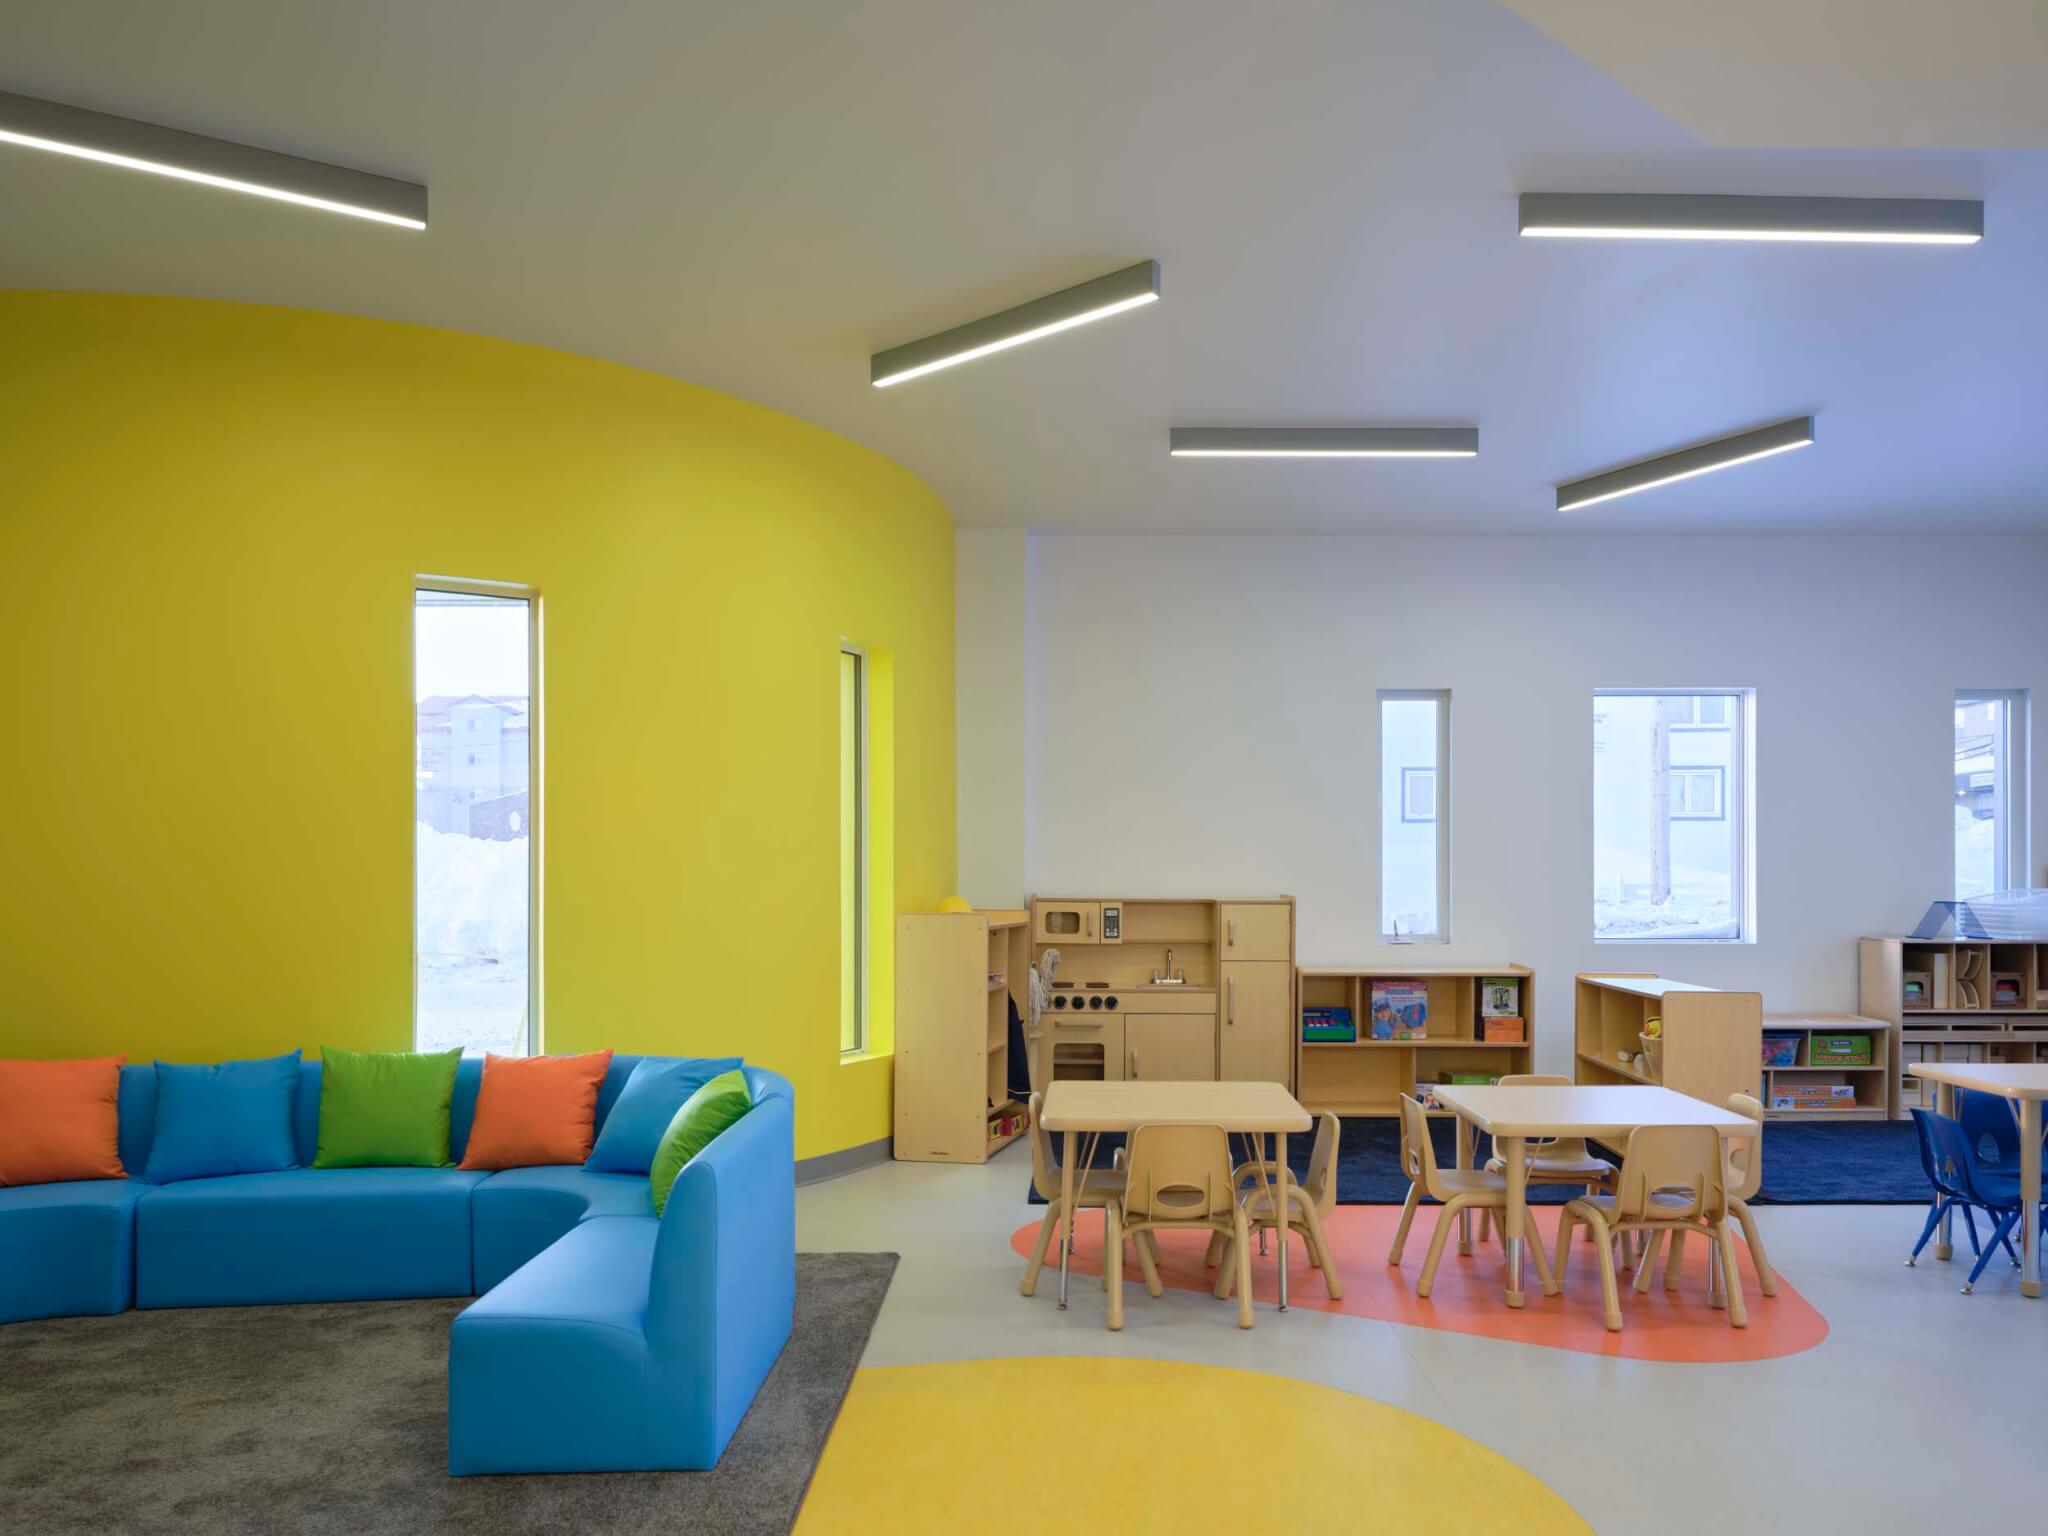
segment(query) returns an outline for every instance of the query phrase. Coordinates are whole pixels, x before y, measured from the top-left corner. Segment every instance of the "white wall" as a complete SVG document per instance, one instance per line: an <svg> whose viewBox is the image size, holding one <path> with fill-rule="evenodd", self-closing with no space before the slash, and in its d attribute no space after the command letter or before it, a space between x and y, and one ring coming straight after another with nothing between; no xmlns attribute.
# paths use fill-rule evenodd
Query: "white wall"
<svg viewBox="0 0 2048 1536"><path fill-rule="evenodd" d="M1011 903L1031 892L1136 896L1289 892L1299 897L1302 963L1517 960L1537 969L1538 1064L1568 1071L1573 972L1637 969L1764 993L1766 1009L1855 1007L1855 938L1906 929L1951 881L1952 695L1958 687L2024 687L2048 701L2048 538L1184 538L1030 535L1024 555L963 530L960 589L962 890L978 901ZM1591 693L1598 686L1747 686L1756 688L1757 943L1744 945L1594 945L1591 930ZM1376 943L1377 797L1373 711L1378 688L1451 689L1452 944L1393 952ZM967 707L981 687L1014 720L1012 651L1024 655L1022 814L993 793L1013 741ZM1022 568L1027 598L1022 615L1002 592Z"/></svg>

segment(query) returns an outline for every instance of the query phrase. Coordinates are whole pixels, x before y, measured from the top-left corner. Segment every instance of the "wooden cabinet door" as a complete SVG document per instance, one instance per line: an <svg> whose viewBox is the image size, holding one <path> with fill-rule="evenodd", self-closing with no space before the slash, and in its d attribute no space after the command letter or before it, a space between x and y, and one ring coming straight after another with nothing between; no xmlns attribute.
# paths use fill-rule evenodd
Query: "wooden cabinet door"
<svg viewBox="0 0 2048 1536"><path fill-rule="evenodd" d="M1292 905L1282 902L1262 903L1223 903L1220 908L1221 940L1219 958L1226 962L1238 960L1291 962L1293 957L1291 926Z"/></svg>
<svg viewBox="0 0 2048 1536"><path fill-rule="evenodd" d="M1095 944L1100 942L1100 901L1037 901L1033 907L1033 942L1040 945Z"/></svg>
<svg viewBox="0 0 2048 1536"><path fill-rule="evenodd" d="M1271 1081L1286 1085L1290 1084L1294 1029L1292 965L1275 961L1227 961L1220 966L1222 981L1220 1040L1220 1077L1227 1081Z"/></svg>
<svg viewBox="0 0 2048 1536"><path fill-rule="evenodd" d="M1213 1014L1136 1014L1125 1015L1126 1080L1149 1081L1213 1081L1217 1078L1216 1023Z"/></svg>

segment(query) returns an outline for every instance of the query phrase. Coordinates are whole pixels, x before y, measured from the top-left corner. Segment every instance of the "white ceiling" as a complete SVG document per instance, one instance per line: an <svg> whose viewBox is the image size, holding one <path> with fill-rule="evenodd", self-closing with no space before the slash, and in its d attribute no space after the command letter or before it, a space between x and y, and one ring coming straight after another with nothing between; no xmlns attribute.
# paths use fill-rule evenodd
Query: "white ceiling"
<svg viewBox="0 0 2048 1536"><path fill-rule="evenodd" d="M843 431L922 474L963 524L1130 531L1515 532L1682 530L2044 529L2047 525L2048 156L2026 152L1713 148L1494 0L889 0L885 3L488 0L12 0L0 9L0 86L429 183L433 227L420 236L0 146L0 285L200 295L391 317L596 354L723 389ZM1962 249L1519 242L1513 231L1521 189L1985 196L1987 240ZM866 384L868 354L1149 256L1163 262L1164 303L886 392ZM1356 423L1479 425L1478 460L1326 463L1168 460L1169 425ZM1551 484L1692 441L1812 411L1815 448L1571 515L1553 512Z"/></svg>

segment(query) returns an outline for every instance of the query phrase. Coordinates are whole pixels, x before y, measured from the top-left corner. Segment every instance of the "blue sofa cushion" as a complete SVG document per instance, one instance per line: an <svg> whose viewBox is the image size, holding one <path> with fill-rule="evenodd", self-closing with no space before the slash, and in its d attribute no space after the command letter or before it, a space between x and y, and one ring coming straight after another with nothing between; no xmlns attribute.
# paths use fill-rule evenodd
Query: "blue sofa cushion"
<svg viewBox="0 0 2048 1536"><path fill-rule="evenodd" d="M546 1166L497 1172L475 1188L471 1204L474 1285L479 1293L486 1293L588 1216L654 1216L648 1182L644 1176L590 1171L584 1167Z"/></svg>
<svg viewBox="0 0 2048 1536"><path fill-rule="evenodd" d="M69 1182L0 1189L0 1323L47 1317L119 1313L132 1305L134 1278L134 1208L149 1187L133 1178Z"/></svg>
<svg viewBox="0 0 2048 1536"><path fill-rule="evenodd" d="M292 1119L300 1067L299 1050L278 1057L195 1066L158 1061L154 1135L144 1176L149 1183L166 1184L197 1178L286 1170L297 1165Z"/></svg>
<svg viewBox="0 0 2048 1536"><path fill-rule="evenodd" d="M487 1175L457 1169L363 1168L260 1173L188 1182L148 1191L137 1209L137 1305L144 1307L251 1304L472 1295L470 1205L473 1192Z"/></svg>
<svg viewBox="0 0 2048 1536"><path fill-rule="evenodd" d="M611 1103L585 1167L595 1171L648 1174L661 1138L682 1104L711 1078L742 1067L742 1058L673 1058L645 1056L635 1064L615 1102Z"/></svg>

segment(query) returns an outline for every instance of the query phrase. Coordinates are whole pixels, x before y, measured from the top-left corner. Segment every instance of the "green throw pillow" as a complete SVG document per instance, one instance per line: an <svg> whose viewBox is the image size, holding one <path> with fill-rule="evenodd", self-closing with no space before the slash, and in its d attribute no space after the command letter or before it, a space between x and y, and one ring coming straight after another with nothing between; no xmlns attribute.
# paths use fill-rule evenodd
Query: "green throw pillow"
<svg viewBox="0 0 2048 1536"><path fill-rule="evenodd" d="M723 1131L736 1122L752 1107L751 1094L743 1072L734 1069L711 1079L691 1095L673 1117L657 1148L650 1170L651 1193L658 1217L665 1211L672 1186L684 1167Z"/></svg>
<svg viewBox="0 0 2048 1536"><path fill-rule="evenodd" d="M461 1049L438 1053L356 1052L325 1046L322 1052L322 1084L315 1168L383 1166L449 1167L451 1106Z"/></svg>

